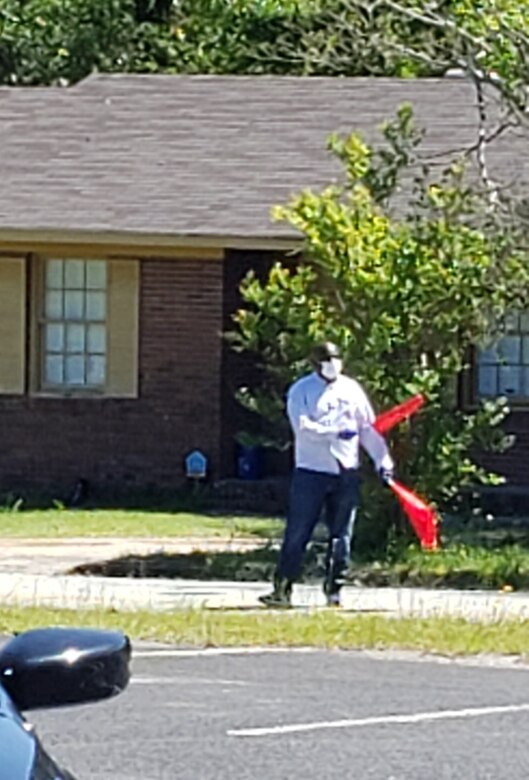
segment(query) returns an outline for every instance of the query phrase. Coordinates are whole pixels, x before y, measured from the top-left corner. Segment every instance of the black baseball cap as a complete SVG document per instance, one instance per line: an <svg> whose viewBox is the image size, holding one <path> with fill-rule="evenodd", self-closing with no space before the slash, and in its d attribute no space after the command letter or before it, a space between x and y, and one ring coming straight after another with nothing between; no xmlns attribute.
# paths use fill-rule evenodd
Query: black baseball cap
<svg viewBox="0 0 529 780"><path fill-rule="evenodd" d="M335 358L340 359L342 356L341 351L335 343L328 341L318 345L313 349L312 358L313 362L317 364Z"/></svg>

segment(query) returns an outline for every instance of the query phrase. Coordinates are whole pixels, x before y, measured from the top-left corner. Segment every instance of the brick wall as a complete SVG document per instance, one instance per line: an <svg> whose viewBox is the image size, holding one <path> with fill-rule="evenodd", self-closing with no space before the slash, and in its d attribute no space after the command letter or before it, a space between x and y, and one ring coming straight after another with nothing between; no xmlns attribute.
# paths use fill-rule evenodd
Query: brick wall
<svg viewBox="0 0 529 780"><path fill-rule="evenodd" d="M275 258L274 253L230 251L223 261L148 260L141 263L139 399L65 399L0 396L0 493L33 490L64 499L79 479L87 480L94 492L124 494L128 491L177 487L183 480L183 457L192 449L199 446L210 458L213 478L233 476L236 466L234 433L245 428L248 419L232 396L235 387L258 379L254 361L235 355L221 339L221 333L230 327L230 314L239 304L238 283L250 266L264 275ZM507 476L512 484L529 486L529 412L510 416L506 430L517 433L517 445L506 454L482 457L483 464ZM272 473L282 472L289 464L272 464Z"/></svg>
<svg viewBox="0 0 529 780"><path fill-rule="evenodd" d="M211 460L213 474L219 474L221 329L222 325L222 261L149 260L141 263L139 379L139 399L63 399L28 397L0 397L0 492L28 489L45 492L63 498L79 478L86 479L94 491L125 493L129 489L166 488L178 485L183 479L183 457L193 448L200 447Z"/></svg>

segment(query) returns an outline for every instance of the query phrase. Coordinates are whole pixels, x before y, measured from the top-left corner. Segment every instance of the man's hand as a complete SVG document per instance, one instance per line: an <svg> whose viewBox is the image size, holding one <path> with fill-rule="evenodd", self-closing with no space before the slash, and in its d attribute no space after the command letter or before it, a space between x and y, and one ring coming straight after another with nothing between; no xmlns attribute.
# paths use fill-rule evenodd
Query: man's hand
<svg viewBox="0 0 529 780"><path fill-rule="evenodd" d="M339 439L348 441L352 439L357 435L357 431L349 429L343 429L345 430L341 430L338 434Z"/></svg>
<svg viewBox="0 0 529 780"><path fill-rule="evenodd" d="M379 475L384 484L388 484L390 482L394 479L394 468L383 467L379 469Z"/></svg>

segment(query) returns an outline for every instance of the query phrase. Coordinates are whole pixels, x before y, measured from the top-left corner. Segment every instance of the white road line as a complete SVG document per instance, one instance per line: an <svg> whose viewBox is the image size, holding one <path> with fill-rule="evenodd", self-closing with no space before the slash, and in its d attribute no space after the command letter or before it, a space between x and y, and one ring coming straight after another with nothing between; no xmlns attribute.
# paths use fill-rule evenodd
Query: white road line
<svg viewBox="0 0 529 780"><path fill-rule="evenodd" d="M338 729L388 724L414 724L429 721L470 718L525 711L529 711L529 702L525 704L471 708L456 710L447 710L397 715L379 716L355 719L295 724L279 726L231 730L227 731L227 735L241 737L258 737L296 733L330 729Z"/></svg>
<svg viewBox="0 0 529 780"><path fill-rule="evenodd" d="M260 647L235 648L225 647L223 648L211 648L192 650L167 649L153 650L133 650L133 658L144 658L171 657L178 658L208 656L239 655L254 655L258 654L287 653L291 654L296 653L306 654L318 652L318 648L306 648Z"/></svg>
<svg viewBox="0 0 529 780"><path fill-rule="evenodd" d="M212 679L208 678L190 677L158 677L141 676L137 677L133 677L130 681L131 684L150 685L156 685L175 684L180 685L199 684L216 685L237 686L246 687L251 684L244 681L223 679L219 678Z"/></svg>

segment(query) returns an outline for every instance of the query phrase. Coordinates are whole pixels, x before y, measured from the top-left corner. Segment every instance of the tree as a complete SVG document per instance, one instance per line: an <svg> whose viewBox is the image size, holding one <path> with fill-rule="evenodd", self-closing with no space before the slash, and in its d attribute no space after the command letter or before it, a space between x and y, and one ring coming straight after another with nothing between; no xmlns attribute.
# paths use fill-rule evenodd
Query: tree
<svg viewBox="0 0 529 780"><path fill-rule="evenodd" d="M174 54L170 49L171 42L167 20L164 25L142 20L148 17L148 12L162 14L162 2L149 5L149 0L49 0L3 0L0 9L0 83L12 85L70 84L84 78L94 70L110 72L161 69Z"/></svg>
<svg viewBox="0 0 529 780"><path fill-rule="evenodd" d="M476 447L503 450L509 443L499 426L508 410L501 400L484 403L476 412L459 411L453 379L467 370L469 350L500 329L506 312L528 305L529 269L519 244L520 226L490 210L487 191L468 185L464 160L457 160L436 180L427 168L417 169L421 134L414 128L411 109L403 106L397 119L383 129L384 145L373 149L356 136L330 139L330 150L341 159L345 169L346 185L327 187L322 193L302 192L289 205L276 208L276 218L286 220L304 236L303 253L296 268L278 262L263 283L250 273L241 286L245 306L235 314L236 328L231 338L236 348L251 351L260 361L265 379L257 391L242 390L241 399L249 409L267 418L280 443L288 436L284 419L284 392L287 385L309 367L306 360L312 346L325 338L339 342L344 351L346 365L368 389L380 411L420 391L428 396L427 410L391 436L400 476L446 509L467 486L500 481L478 464L472 455ZM371 489L370 502L364 502L364 512L378 514L380 540L384 540L391 511ZM412 176L415 185L398 217L392 216L393 195Z"/></svg>
<svg viewBox="0 0 529 780"><path fill-rule="evenodd" d="M235 73L350 76L382 75L403 77L441 75L451 68L460 68L497 84L500 76L503 94L519 106L527 105L529 18L516 0L350 0L179 0L175 3L170 0L3 0L0 9L0 83L27 84L72 83L94 70L138 72Z"/></svg>

